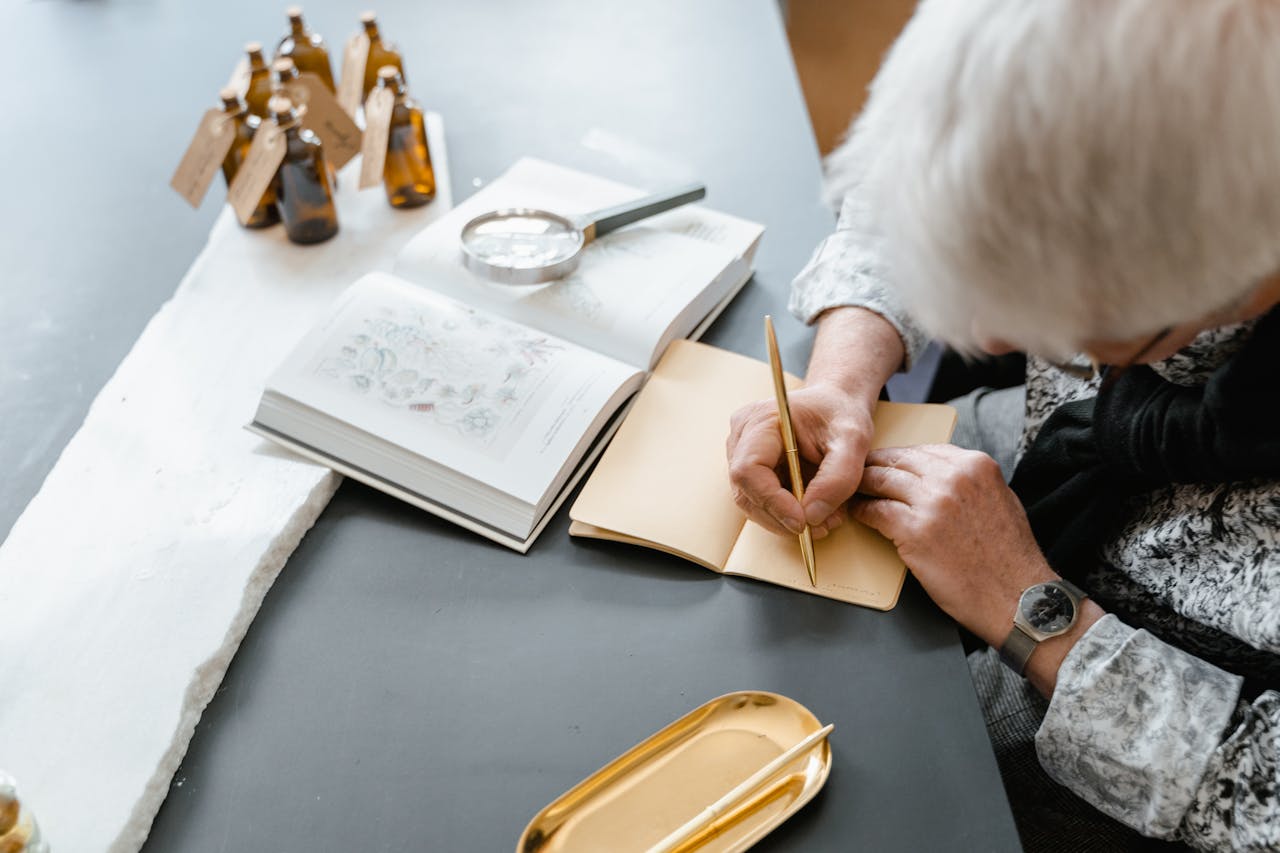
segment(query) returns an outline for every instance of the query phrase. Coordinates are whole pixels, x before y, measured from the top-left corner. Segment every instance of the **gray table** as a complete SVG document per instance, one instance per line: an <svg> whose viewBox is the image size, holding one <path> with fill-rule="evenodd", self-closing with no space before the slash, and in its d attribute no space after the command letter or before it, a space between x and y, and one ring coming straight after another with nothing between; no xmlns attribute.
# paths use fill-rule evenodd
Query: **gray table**
<svg viewBox="0 0 1280 853"><path fill-rule="evenodd" d="M569 541L563 512L527 557L508 552L356 484L347 483L299 548L269 596L199 728L151 836L148 850L508 850L535 811L598 766L684 712L722 692L750 688L786 693L835 724L835 768L822 795L759 847L768 850L1017 850L1017 841L953 627L910 583L896 612L880 614L756 583L724 578L644 550ZM0 233L0 335L7 351L0 361L0 532L7 532L82 419L89 403L198 251L217 210L214 203L193 214L167 187L169 171L244 40L275 38L284 24L279 8L244 0L216 5L158 0L148 3L9 3L0 8L0 95L5 117L0 153L9 168ZM680 157L705 178L715 207L768 224L755 279L712 331L711 343L757 353L761 313L780 314L788 282L833 221L817 201L819 161L773 1L415 3L399 0L378 7L386 32L401 44L417 97L445 115L457 197L527 152L573 164L583 132L596 125ZM359 6L313 1L308 19L334 43L354 29ZM779 329L789 365L804 362L809 334L788 318Z"/></svg>

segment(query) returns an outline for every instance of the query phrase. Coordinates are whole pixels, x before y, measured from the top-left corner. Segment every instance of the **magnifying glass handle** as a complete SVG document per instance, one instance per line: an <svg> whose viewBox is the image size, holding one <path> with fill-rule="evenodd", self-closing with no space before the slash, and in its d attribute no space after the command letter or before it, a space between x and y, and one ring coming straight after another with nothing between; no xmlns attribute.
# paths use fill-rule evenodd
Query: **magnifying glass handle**
<svg viewBox="0 0 1280 853"><path fill-rule="evenodd" d="M706 192L705 184L693 183L594 212L583 217L591 221L582 227L586 243L619 228L682 205L705 198Z"/></svg>

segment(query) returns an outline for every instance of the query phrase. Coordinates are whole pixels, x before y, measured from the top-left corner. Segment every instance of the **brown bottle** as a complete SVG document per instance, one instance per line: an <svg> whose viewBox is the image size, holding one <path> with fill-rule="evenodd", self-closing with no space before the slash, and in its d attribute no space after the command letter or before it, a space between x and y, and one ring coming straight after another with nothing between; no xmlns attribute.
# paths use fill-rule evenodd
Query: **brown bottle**
<svg viewBox="0 0 1280 853"><path fill-rule="evenodd" d="M314 133L302 127L292 104L287 98L276 96L269 103L275 121L285 133L286 151L272 184L283 223L290 241L304 244L321 242L335 235L339 229L329 174L320 141Z"/></svg>
<svg viewBox="0 0 1280 853"><path fill-rule="evenodd" d="M329 55L323 39L317 34L308 31L303 20L301 7L293 6L286 11L290 25L290 31L280 42L276 49L275 58L291 58L300 72L316 74L331 92L336 92Z"/></svg>
<svg viewBox="0 0 1280 853"><path fill-rule="evenodd" d="M300 81L300 72L293 60L289 58L278 58L271 64L272 78L272 96L282 95L290 99L299 117L305 114L307 105L301 98L302 90L294 85Z"/></svg>
<svg viewBox="0 0 1280 853"><path fill-rule="evenodd" d="M294 111L300 120L307 111L306 88L295 85L300 81L300 72L294 62L288 58L280 58L272 63L273 80L272 85L273 96L282 95L289 98L293 104ZM330 175L331 187L336 191L338 184L338 176L333 163L326 160Z"/></svg>
<svg viewBox="0 0 1280 853"><path fill-rule="evenodd" d="M412 208L424 205L434 198L436 187L421 107L409 97L401 74L394 66L385 66L378 70L378 87L391 89L395 96L389 128L388 145L383 176L385 189L389 203L396 208Z"/></svg>
<svg viewBox="0 0 1280 853"><path fill-rule="evenodd" d="M250 62L250 76L245 98L249 111L254 115L264 118L269 116L267 103L272 93L270 70L266 64L263 56L261 43L251 42L244 47Z"/></svg>
<svg viewBox="0 0 1280 853"><path fill-rule="evenodd" d="M374 13L370 11L362 14L361 19L364 29L369 41L369 48L365 68L362 92L362 103L378 83L378 70L387 65L394 66L401 74L402 78L407 79L403 69L402 58L395 46L382 41Z"/></svg>
<svg viewBox="0 0 1280 853"><path fill-rule="evenodd" d="M258 117L249 113L246 105L233 88L222 89L220 93L224 111L234 123L235 138L222 163L222 172L229 188L236 174L243 163L261 121ZM268 188L245 226L251 228L261 228L280 221L273 190Z"/></svg>

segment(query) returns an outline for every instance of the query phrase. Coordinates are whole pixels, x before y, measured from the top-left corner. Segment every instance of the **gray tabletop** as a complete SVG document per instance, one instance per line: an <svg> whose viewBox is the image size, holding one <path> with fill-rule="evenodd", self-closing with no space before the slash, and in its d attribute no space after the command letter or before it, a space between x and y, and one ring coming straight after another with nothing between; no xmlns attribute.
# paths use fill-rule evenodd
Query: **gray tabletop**
<svg viewBox="0 0 1280 853"><path fill-rule="evenodd" d="M763 850L1017 850L1017 839L953 627L910 582L897 609L887 615L712 573L644 549L570 541L562 512L528 556L517 555L348 481L298 549L267 599L200 726L151 835L147 850L510 850L529 817L560 793L629 746L706 700L734 689L763 689L790 695L836 726L831 779L817 799L760 845ZM89 403L196 255L217 211L215 202L194 213L167 187L170 170L246 39L273 43L284 27L280 8L247 0L212 5L156 0L145 3L9 3L0 8L0 100L7 132L0 137L8 184L0 202L0 340L0 533L7 532L83 418ZM712 206L768 225L753 281L710 333L710 343L758 355L760 314L782 314L786 286L833 221L817 201L818 157L774 0L429 3L394 0L378 7L385 32L402 45L414 94L444 115L457 198L526 153L575 165L584 132L596 126L677 157L706 181ZM311 1L307 18L335 44L354 30L359 6ZM798 367L807 356L809 333L788 317L779 327L786 362Z"/></svg>

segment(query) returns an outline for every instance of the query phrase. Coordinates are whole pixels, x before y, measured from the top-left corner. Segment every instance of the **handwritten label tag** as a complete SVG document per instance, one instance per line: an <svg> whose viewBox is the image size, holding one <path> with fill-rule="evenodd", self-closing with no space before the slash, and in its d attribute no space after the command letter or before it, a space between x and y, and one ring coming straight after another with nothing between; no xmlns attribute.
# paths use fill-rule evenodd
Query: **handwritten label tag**
<svg viewBox="0 0 1280 853"><path fill-rule="evenodd" d="M361 151L361 133L359 127L343 108L318 75L308 72L300 75L298 82L285 86L285 92L295 104L306 108L301 118L301 126L316 133L324 147L327 160L337 169L341 168Z"/></svg>
<svg viewBox="0 0 1280 853"><path fill-rule="evenodd" d="M284 157L286 150L285 132L277 124L269 123L258 130L242 165L228 191L228 199L242 225L247 223L270 185Z"/></svg>
<svg viewBox="0 0 1280 853"><path fill-rule="evenodd" d="M204 113L193 138L173 175L170 184L193 208L198 207L206 194L214 176L221 166L235 139L235 125L230 116L218 109L210 109Z"/></svg>
<svg viewBox="0 0 1280 853"><path fill-rule="evenodd" d="M389 131L395 96L391 90L385 87L374 90L365 105L366 128L361 149L362 159L359 188L364 189L377 185L382 181L389 140Z"/></svg>
<svg viewBox="0 0 1280 853"><path fill-rule="evenodd" d="M232 72L226 86L235 90L238 95L242 98L247 94L251 76L249 59L246 56L242 56L237 63Z"/></svg>
<svg viewBox="0 0 1280 853"><path fill-rule="evenodd" d="M360 31L347 42L344 53L340 82L337 95L338 100L344 111L354 119L363 99L363 82L370 45L367 33Z"/></svg>

